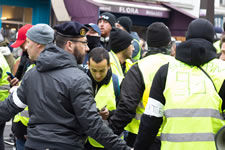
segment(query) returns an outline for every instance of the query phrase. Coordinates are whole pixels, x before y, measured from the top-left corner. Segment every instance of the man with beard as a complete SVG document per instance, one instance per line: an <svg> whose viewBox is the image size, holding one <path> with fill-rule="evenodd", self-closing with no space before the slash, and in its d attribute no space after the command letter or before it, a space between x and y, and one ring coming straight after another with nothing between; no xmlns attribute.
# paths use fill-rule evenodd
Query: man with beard
<svg viewBox="0 0 225 150"><path fill-rule="evenodd" d="M64 149L69 150L83 150L85 141L88 135L92 137L102 144L108 149L117 150L129 150L130 148L126 146L125 142L115 135L113 133L103 122L97 111L95 102L93 97L93 93L90 79L83 71L79 69L78 64L82 64L84 56L88 50L86 35L87 28L79 23L75 22L66 22L55 26L56 34L56 46L53 44L48 44L38 57L37 56L36 66L28 71L24 76L23 80L19 88L12 93L4 102L0 103L0 123L3 123L13 117L17 113L23 110L27 105L29 108L29 113L30 119L28 125L27 132L28 132L25 150L49 149L60 150ZM38 38L39 34L31 34Z"/></svg>
<svg viewBox="0 0 225 150"><path fill-rule="evenodd" d="M86 36L88 44L89 50L85 56L82 66L86 73L88 71L88 67L87 63L88 59L88 55L91 51L93 49L96 47L102 47L100 43L100 40L101 32L99 28L96 24L91 23L87 24L84 26L88 27L89 30L87 31Z"/></svg>
<svg viewBox="0 0 225 150"><path fill-rule="evenodd" d="M99 18L97 23L99 28L100 28L101 32L101 36L100 41L101 39L101 44L103 47L109 51L111 50L109 42L110 36L110 32L113 27L115 27L116 18L113 14L108 12L105 12L101 14Z"/></svg>

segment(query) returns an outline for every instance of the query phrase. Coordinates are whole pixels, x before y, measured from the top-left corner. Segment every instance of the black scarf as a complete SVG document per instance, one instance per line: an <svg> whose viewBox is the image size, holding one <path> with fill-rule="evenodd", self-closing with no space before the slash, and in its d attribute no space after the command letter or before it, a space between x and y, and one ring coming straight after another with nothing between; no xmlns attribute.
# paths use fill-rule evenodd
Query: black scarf
<svg viewBox="0 0 225 150"><path fill-rule="evenodd" d="M91 36L87 35L86 37L88 42L88 46L90 50L91 50L96 47L101 47L100 41L100 37L96 36Z"/></svg>
<svg viewBox="0 0 225 150"><path fill-rule="evenodd" d="M111 69L109 69L105 78L100 82L95 81L91 73L90 74L90 70L88 70L88 73L87 73L90 78L91 78L92 82L92 86L94 91L96 91L96 85L98 85L98 87L97 92L99 90L102 85L106 84L107 85L109 83L112 76L112 72Z"/></svg>

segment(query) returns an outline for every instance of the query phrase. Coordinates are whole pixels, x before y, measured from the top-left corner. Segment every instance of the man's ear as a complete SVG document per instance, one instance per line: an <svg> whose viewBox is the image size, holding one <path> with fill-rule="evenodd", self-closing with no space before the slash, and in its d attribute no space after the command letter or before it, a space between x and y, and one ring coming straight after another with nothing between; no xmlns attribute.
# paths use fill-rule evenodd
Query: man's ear
<svg viewBox="0 0 225 150"><path fill-rule="evenodd" d="M38 43L37 46L39 48L45 47L45 45L41 44Z"/></svg>
<svg viewBox="0 0 225 150"><path fill-rule="evenodd" d="M67 41L65 45L65 50L70 53L73 54L73 45L72 47L73 43L72 41Z"/></svg>

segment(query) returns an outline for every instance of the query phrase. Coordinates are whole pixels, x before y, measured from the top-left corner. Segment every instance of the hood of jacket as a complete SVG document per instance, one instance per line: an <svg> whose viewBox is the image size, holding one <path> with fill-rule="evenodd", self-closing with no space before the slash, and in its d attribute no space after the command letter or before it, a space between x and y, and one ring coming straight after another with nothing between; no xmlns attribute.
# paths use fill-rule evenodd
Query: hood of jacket
<svg viewBox="0 0 225 150"><path fill-rule="evenodd" d="M204 39L198 38L195 38L187 40L186 41L178 45L176 49L176 59L181 61L189 65L191 65L198 66L206 63L215 58L216 58L216 50L211 42L208 41Z"/></svg>
<svg viewBox="0 0 225 150"><path fill-rule="evenodd" d="M73 67L77 67L77 62L75 57L71 54L61 48L58 47L52 44L48 44L50 45L46 45L45 49L42 51L36 62L37 71L42 72L53 70L66 68Z"/></svg>

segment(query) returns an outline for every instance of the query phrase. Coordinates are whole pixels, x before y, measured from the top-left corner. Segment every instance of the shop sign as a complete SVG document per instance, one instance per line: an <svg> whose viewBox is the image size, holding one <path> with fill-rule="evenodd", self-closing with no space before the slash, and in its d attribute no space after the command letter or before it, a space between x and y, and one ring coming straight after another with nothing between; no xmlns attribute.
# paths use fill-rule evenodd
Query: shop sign
<svg viewBox="0 0 225 150"><path fill-rule="evenodd" d="M154 17L167 18L169 17L169 12L165 11L154 10L141 8L128 7L122 6L114 6L104 5L106 6L101 6L100 9L102 11L108 11L117 13L121 13L133 15L135 15L150 16Z"/></svg>

